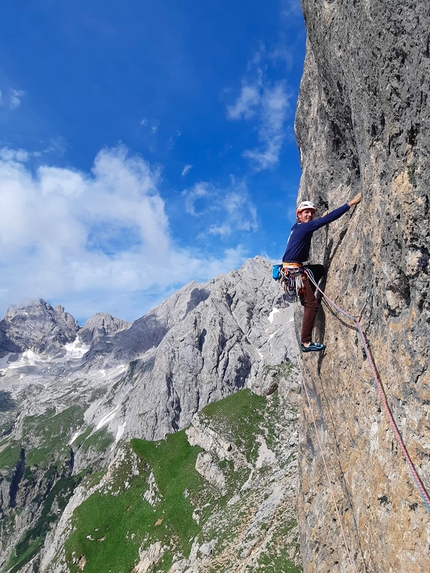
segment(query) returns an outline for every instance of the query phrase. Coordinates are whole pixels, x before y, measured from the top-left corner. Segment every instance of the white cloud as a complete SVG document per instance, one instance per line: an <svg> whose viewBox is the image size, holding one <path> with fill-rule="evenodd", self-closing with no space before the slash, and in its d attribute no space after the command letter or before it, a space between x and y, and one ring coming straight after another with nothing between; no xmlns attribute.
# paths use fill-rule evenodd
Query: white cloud
<svg viewBox="0 0 430 573"><path fill-rule="evenodd" d="M196 202L201 199L208 198L215 195L215 192L210 184L205 182L200 182L196 184L190 189L187 189L182 192L182 195L185 199L185 209L187 213L193 216L198 216L205 213L206 209L205 207L200 214L196 209Z"/></svg>
<svg viewBox="0 0 430 573"><path fill-rule="evenodd" d="M129 320L135 319L178 287L191 280L207 280L220 272L225 272L243 263L244 249L240 246L227 250L212 258L194 249L178 248L172 239L162 197L159 191L160 175L140 156L130 155L124 146L99 151L90 174L70 169L42 165L34 172L25 162L29 158L24 150L0 149L0 197L2 208L0 212L0 273L2 280L0 295L0 308L4 313L8 306L25 298L42 298L56 304L62 304L77 317L86 317L98 311L105 311Z"/></svg>
<svg viewBox="0 0 430 573"><path fill-rule="evenodd" d="M234 104L227 107L227 115L229 119L236 120L243 119L254 122L260 144L257 148L244 151L242 155L250 160L254 168L258 171L275 166L278 162L283 143L286 136L286 121L291 111L291 95L284 80L271 81L267 79L267 66L269 61L287 57L285 51L279 50L270 54L266 53L265 47L261 46L250 62L248 68L248 76L242 80L242 86L240 95Z"/></svg>
<svg viewBox="0 0 430 573"><path fill-rule="evenodd" d="M246 257L246 249L240 244L233 248L226 248L220 257L210 256L208 257L200 252L186 249L176 251L169 264L169 271L183 284L193 278L196 280L207 280L234 268L238 268L244 261Z"/></svg>
<svg viewBox="0 0 430 573"><path fill-rule="evenodd" d="M149 131L154 135L158 133L160 122L157 120L151 122L151 126L149 121L147 118L143 118L139 123L140 126L144 127L148 127Z"/></svg>
<svg viewBox="0 0 430 573"><path fill-rule="evenodd" d="M286 20L289 21L302 16L302 8L300 0L282 0L281 9L281 17Z"/></svg>
<svg viewBox="0 0 430 573"><path fill-rule="evenodd" d="M245 151L243 155L252 160L257 170L267 169L277 164L282 147L286 132L285 125L287 115L290 110L290 95L286 92L285 82L279 81L272 87L268 87L264 92L261 103L261 121L258 129L259 139L262 145L259 149Z"/></svg>
<svg viewBox="0 0 430 573"><path fill-rule="evenodd" d="M21 103L22 98L25 94L24 90L19 90L11 88L10 92L9 107L13 110L19 107Z"/></svg>
<svg viewBox="0 0 430 573"><path fill-rule="evenodd" d="M277 62L283 62L287 70L290 70L294 62L294 55L288 47L281 45L279 45L274 48L274 50L267 56L276 63Z"/></svg>
<svg viewBox="0 0 430 573"><path fill-rule="evenodd" d="M257 221L257 214L256 209L253 204L249 201L247 194L244 190L237 189L226 194L220 205L224 215L224 220L220 225L215 224L211 225L207 233L213 235L217 235L224 237L232 234L235 230L251 232L255 232L258 228Z"/></svg>
<svg viewBox="0 0 430 573"><path fill-rule="evenodd" d="M68 258L70 263L76 255L79 261L85 260L93 262L95 255L86 245L93 227L104 225L108 230L107 237L114 241L119 229L134 229L139 249L150 252L154 245L164 253L168 247L167 221L164 211L164 204L156 189L158 174L152 171L147 163L139 157L128 157L126 149L120 148L102 151L97 155L91 174L85 174L69 169L45 166L40 166L34 176L23 164L18 156L0 161L0 192L3 207L0 213L0 245L9 252L18 255L21 248L36 250L41 254L55 254L57 260ZM107 256L102 247L97 256L103 259Z"/></svg>
<svg viewBox="0 0 430 573"><path fill-rule="evenodd" d="M28 162L32 158L40 158L44 154L49 154L62 155L64 152L64 145L60 137L59 139L54 140L50 145L41 151L31 151L31 152L21 148L19 149L12 149L8 147L0 148L0 160L6 161L10 161L12 160L23 163Z"/></svg>
<svg viewBox="0 0 430 573"><path fill-rule="evenodd" d="M15 150L5 147L0 149L0 159L6 161L15 160L21 162L26 162L30 155L26 150L20 149Z"/></svg>
<svg viewBox="0 0 430 573"><path fill-rule="evenodd" d="M224 238L237 231L254 232L258 229L256 208L250 200L247 187L245 182L232 177L230 185L226 188L216 187L212 184L205 182L200 182L183 192L185 203L186 212L196 217L200 217L211 222L210 226L205 226L205 230L198 236L202 237L208 235L217 235Z"/></svg>
<svg viewBox="0 0 430 573"><path fill-rule="evenodd" d="M251 86L246 84L242 85L241 94L234 105L228 106L227 110L229 119L239 119L243 118L248 119L254 116L256 112L255 108L260 102L261 97L260 92L260 88L257 86Z"/></svg>
<svg viewBox="0 0 430 573"><path fill-rule="evenodd" d="M63 156L66 150L66 145L65 140L61 137L56 137L51 140L49 145L42 151L33 152L33 156L39 157L43 154L53 154L59 156Z"/></svg>
<svg viewBox="0 0 430 573"><path fill-rule="evenodd" d="M22 99L25 95L25 91L12 88L8 88L5 96L2 90L0 90L0 106L6 107L10 109L10 110L14 110L18 108L21 104Z"/></svg>
<svg viewBox="0 0 430 573"><path fill-rule="evenodd" d="M187 173L191 170L193 166L189 164L188 164L186 165L185 165L182 171L182 174L181 174L183 177L187 175Z"/></svg>

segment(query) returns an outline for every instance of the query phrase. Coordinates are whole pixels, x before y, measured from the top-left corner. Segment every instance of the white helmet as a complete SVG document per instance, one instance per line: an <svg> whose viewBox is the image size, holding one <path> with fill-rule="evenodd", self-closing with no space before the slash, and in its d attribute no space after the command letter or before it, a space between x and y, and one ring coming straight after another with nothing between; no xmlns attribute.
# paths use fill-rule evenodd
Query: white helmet
<svg viewBox="0 0 430 573"><path fill-rule="evenodd" d="M316 210L316 209L314 205L311 201L304 201L302 202L301 202L296 211L296 215L297 215L302 211L308 209L313 210L315 214Z"/></svg>

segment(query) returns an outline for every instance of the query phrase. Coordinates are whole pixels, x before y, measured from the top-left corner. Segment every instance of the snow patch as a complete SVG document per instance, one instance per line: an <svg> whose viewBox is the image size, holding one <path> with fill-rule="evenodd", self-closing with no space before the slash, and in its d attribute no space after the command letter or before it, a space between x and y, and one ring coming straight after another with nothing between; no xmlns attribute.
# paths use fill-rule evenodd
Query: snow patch
<svg viewBox="0 0 430 573"><path fill-rule="evenodd" d="M7 364L9 369L16 369L27 366L33 366L37 363L47 362L47 360L42 359L39 355L35 353L31 350L27 350L21 354L19 360Z"/></svg>
<svg viewBox="0 0 430 573"><path fill-rule="evenodd" d="M272 326L267 330L271 331L273 327L277 327L282 325L286 325L291 317L290 312L292 311L288 308L281 309L279 308L273 308L269 315L268 319Z"/></svg>
<svg viewBox="0 0 430 573"><path fill-rule="evenodd" d="M118 411L118 406L117 406L110 412L103 417L98 423L96 427L96 431L105 425L106 425L112 420L114 419L117 409Z"/></svg>
<svg viewBox="0 0 430 573"><path fill-rule="evenodd" d="M280 312L280 310L276 308L273 308L268 318L271 324L272 322L272 325L274 320L275 314L276 314Z"/></svg>
<svg viewBox="0 0 430 573"><path fill-rule="evenodd" d="M125 428L126 426L126 422L123 423L123 424L118 427L117 432L115 439L115 443L118 443L124 433Z"/></svg>
<svg viewBox="0 0 430 573"><path fill-rule="evenodd" d="M5 370L9 367L9 365L8 361L11 355L11 353L8 353L8 354L1 358L0 359L0 371Z"/></svg>
<svg viewBox="0 0 430 573"><path fill-rule="evenodd" d="M89 350L90 346L82 343L76 338L74 342L66 343L63 347L66 353L66 354L58 358L52 357L43 357L28 349L21 354L15 353L9 353L2 358L0 358L0 371L5 371L8 369L17 369L28 366L34 366L42 363L47 364L67 360L74 360L81 359L85 353ZM14 359L10 360L12 356Z"/></svg>
<svg viewBox="0 0 430 573"><path fill-rule="evenodd" d="M256 464L256 469L260 469L265 466L272 466L276 464L276 457L275 453L268 448L266 442L262 436L257 436L257 440L260 444L258 452L258 458Z"/></svg>
<svg viewBox="0 0 430 573"><path fill-rule="evenodd" d="M64 344L64 348L66 351L66 356L62 359L66 358L75 359L83 358L81 357L89 350L90 346L82 343L77 337L73 342Z"/></svg>
<svg viewBox="0 0 430 573"><path fill-rule="evenodd" d="M73 436L69 442L68 445L72 445L73 443L81 433L81 430L78 430Z"/></svg>

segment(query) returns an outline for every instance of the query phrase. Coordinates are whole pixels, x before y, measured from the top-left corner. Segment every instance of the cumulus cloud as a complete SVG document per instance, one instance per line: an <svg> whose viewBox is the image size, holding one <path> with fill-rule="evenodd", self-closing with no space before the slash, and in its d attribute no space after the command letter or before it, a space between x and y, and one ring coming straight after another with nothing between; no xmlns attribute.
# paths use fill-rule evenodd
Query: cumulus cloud
<svg viewBox="0 0 430 573"><path fill-rule="evenodd" d="M0 193L3 208L0 213L0 243L3 253L9 254L9 264L26 255L39 266L41 274L54 263L62 265L57 280L62 284L67 276L71 283L77 282L70 271L75 265L90 266L96 275L101 267L105 273L107 265L112 269L124 263L124 253L120 248L112 254L105 245L115 244L120 234L132 233L135 238L133 248L150 260L156 256L163 256L167 252L169 243L167 219L164 212L164 204L156 189L158 174L150 169L149 165L139 157L128 157L125 148L100 151L97 156L91 173L87 174L69 169L46 166L40 166L34 175L20 160L19 155L0 161ZM104 230L103 239L98 243L91 242L90 238L99 228Z"/></svg>
<svg viewBox="0 0 430 573"><path fill-rule="evenodd" d="M199 236L216 235L225 238L238 231L254 232L258 229L257 212L255 207L250 199L247 187L245 182L232 177L228 188L217 187L210 183L200 182L183 192L185 203L186 212L191 215L211 221L210 225L205 227Z"/></svg>
<svg viewBox="0 0 430 573"><path fill-rule="evenodd" d="M227 117L232 120L244 120L253 121L258 134L260 145L253 149L244 150L243 156L248 158L256 171L274 167L278 162L283 143L286 136L286 122L291 112L291 94L288 89L285 80L269 80L266 73L268 62L280 58L281 50L267 54L265 49L262 45L249 63L247 77L243 78L241 91L235 103L227 107ZM282 50L282 58L286 57Z"/></svg>
<svg viewBox="0 0 430 573"><path fill-rule="evenodd" d="M22 150L0 149L0 247L2 254L0 261L1 284L0 305L3 312L11 304L26 298L39 297L62 304L79 317L105 311L130 320L141 315L173 289L191 280L207 280L214 269L225 272L243 261L243 249L239 246L220 254L209 261L204 253L177 247L172 238L163 198L159 192L160 174L138 155L130 155L125 146L99 151L90 172L42 165L34 171L27 163L28 155Z"/></svg>
<svg viewBox="0 0 430 573"><path fill-rule="evenodd" d="M21 149L14 150L7 147L3 147L5 148L0 148L0 159L4 161L15 160L19 162L25 162L29 159L30 155L28 151Z"/></svg>

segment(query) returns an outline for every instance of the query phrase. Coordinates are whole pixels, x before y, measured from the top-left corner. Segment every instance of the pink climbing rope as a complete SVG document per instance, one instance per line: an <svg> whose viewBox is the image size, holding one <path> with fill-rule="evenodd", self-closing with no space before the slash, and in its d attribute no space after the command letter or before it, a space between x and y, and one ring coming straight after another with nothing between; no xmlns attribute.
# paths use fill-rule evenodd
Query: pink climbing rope
<svg viewBox="0 0 430 573"><path fill-rule="evenodd" d="M324 293L316 283L311 275L306 272L307 276L326 300L343 315L354 321L360 336L361 340L376 386L381 398L382 402L390 423L409 469L421 496L425 503L430 513L430 498L420 478L410 457L396 424L386 397L385 392L377 374L360 321L360 317L354 317L342 309Z"/></svg>

